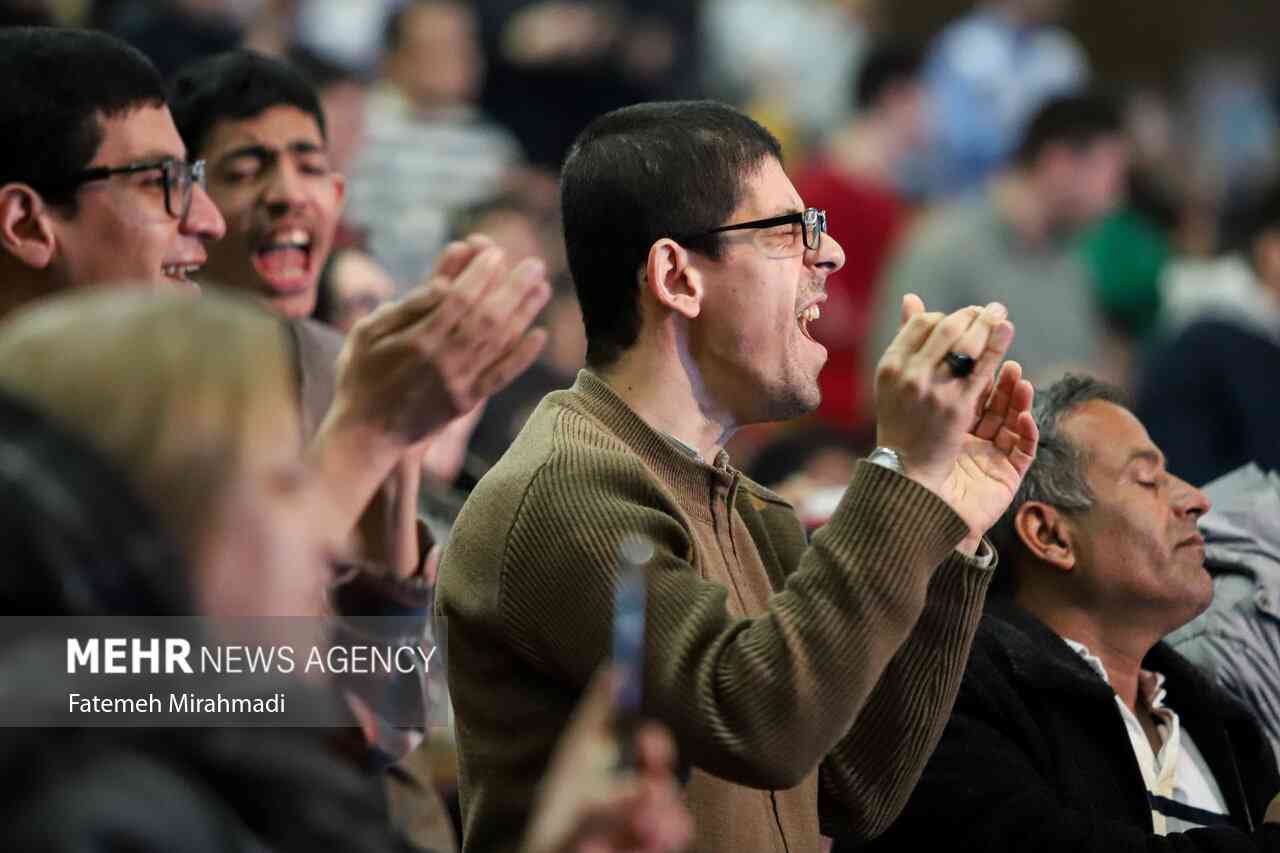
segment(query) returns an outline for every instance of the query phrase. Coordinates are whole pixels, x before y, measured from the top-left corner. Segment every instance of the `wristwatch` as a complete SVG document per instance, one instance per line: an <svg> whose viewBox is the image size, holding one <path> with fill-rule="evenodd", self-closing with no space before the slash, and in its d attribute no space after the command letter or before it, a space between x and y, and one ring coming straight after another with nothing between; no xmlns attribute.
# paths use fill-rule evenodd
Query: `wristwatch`
<svg viewBox="0 0 1280 853"><path fill-rule="evenodd" d="M867 458L868 462L887 468L901 475L905 473L900 454L896 450L886 447L877 447L871 452Z"/></svg>

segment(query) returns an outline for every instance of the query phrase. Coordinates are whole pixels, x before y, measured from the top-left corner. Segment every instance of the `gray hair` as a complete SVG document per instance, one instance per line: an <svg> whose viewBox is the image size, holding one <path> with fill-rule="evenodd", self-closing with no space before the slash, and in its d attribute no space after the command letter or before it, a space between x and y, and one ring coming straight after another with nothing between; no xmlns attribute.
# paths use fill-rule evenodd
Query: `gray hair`
<svg viewBox="0 0 1280 853"><path fill-rule="evenodd" d="M1009 507L990 533L991 538L1005 558L1004 569L993 578L993 591L1011 591L1013 558L1023 549L1013 522L1020 508L1028 502L1041 502L1068 513L1083 512L1092 506L1094 497L1085 477L1087 453L1067 438L1061 429L1063 420L1080 407L1092 401L1103 401L1127 407L1127 397L1120 388L1085 375L1068 374L1046 388L1037 390L1033 411L1040 433L1036 457L1024 478Z"/></svg>

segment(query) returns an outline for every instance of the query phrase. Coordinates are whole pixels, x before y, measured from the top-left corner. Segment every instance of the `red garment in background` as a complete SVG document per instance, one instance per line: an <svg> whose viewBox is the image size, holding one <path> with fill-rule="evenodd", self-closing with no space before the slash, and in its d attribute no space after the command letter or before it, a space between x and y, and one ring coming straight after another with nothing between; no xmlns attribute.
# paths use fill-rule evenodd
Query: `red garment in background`
<svg viewBox="0 0 1280 853"><path fill-rule="evenodd" d="M817 413L822 419L839 427L854 429L867 424L873 418L872 401L864 393L867 359L879 357L864 350L878 295L877 288L887 260L909 217L909 207L891 187L850 176L821 156L796 176L795 184L806 205L827 210L829 233L840 242L847 260L842 270L827 279L828 301L821 306L821 319L811 327L816 339L828 349L829 357L819 379L823 399Z"/></svg>

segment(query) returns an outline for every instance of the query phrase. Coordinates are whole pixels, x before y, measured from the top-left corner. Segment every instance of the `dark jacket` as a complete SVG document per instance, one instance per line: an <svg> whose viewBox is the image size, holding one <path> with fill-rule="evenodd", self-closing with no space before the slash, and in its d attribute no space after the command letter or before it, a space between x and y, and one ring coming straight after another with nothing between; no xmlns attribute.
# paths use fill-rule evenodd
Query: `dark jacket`
<svg viewBox="0 0 1280 853"><path fill-rule="evenodd" d="M1258 726L1242 706L1165 645L1157 645L1144 660L1144 668L1165 674L1166 704L1177 712L1218 782L1235 826L1199 829L1165 837L1154 835L1145 785L1112 690L1057 634L1021 608L1002 603L993 605L980 626L952 718L901 818L882 838L868 846L873 851L922 850L1057 853L1123 853L1127 851L1280 851L1280 826L1261 824L1268 803L1280 790L1280 773Z"/></svg>

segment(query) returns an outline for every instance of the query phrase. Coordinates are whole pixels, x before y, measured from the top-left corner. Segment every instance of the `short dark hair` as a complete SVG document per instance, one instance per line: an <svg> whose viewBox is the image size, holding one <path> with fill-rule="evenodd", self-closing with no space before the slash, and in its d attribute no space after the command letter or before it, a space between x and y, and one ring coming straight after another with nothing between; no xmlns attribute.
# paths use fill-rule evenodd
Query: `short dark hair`
<svg viewBox="0 0 1280 853"><path fill-rule="evenodd" d="M915 82L921 78L923 63L923 53L918 49L898 43L886 43L874 46L856 74L854 87L855 107L860 111L874 109L892 86Z"/></svg>
<svg viewBox="0 0 1280 853"><path fill-rule="evenodd" d="M172 83L170 104L178 130L188 147L190 157L197 158L207 143L210 132L219 121L251 119L276 106L292 106L312 116L317 122L322 138L327 138L325 119L316 90L301 72L284 60L247 50L235 50L195 62L179 71Z"/></svg>
<svg viewBox="0 0 1280 853"><path fill-rule="evenodd" d="M637 275L656 239L697 233L722 225L743 200L746 179L769 157L781 160L781 145L764 127L731 107L711 100L637 104L610 112L594 120L573 142L563 166L561 203L567 258L582 310L588 343L587 363L595 368L609 365L636 341L640 326ZM713 258L720 258L720 241L708 238L695 247Z"/></svg>
<svg viewBox="0 0 1280 853"><path fill-rule="evenodd" d="M1128 408L1127 395L1118 387L1085 375L1068 374L1046 388L1036 392L1034 413L1039 429L1039 442L1035 458L1007 510L990 532L990 537L1002 556L1001 568L993 578L992 595L1011 594L1015 586L1014 569L1025 549L1014 526L1016 514L1023 505L1032 501L1044 503L1067 513L1087 511L1092 505L1094 496L1088 485L1085 470L1089 460L1084 450L1073 443L1061 430L1062 420L1087 403L1099 400Z"/></svg>
<svg viewBox="0 0 1280 853"><path fill-rule="evenodd" d="M75 192L67 180L90 165L105 136L100 119L115 118L145 106L164 107L166 90L159 72L141 52L112 36L90 30L34 27L0 28L0 185L23 182L40 191L47 202L75 211Z"/></svg>
<svg viewBox="0 0 1280 853"><path fill-rule="evenodd" d="M1034 164L1049 145L1064 144L1076 149L1084 149L1101 137L1122 134L1124 127L1122 112L1117 102L1105 94L1087 93L1054 97L1045 102L1034 115L1025 129L1015 155L1017 165L1028 166Z"/></svg>

